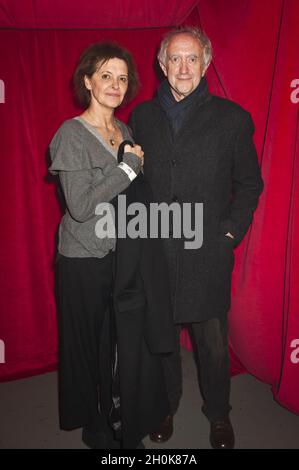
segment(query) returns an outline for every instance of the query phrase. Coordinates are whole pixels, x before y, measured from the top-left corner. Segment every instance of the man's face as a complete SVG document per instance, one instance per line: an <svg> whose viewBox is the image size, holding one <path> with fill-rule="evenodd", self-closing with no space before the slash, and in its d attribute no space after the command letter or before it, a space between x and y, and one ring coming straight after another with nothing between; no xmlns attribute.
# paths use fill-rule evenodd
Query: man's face
<svg viewBox="0 0 299 470"><path fill-rule="evenodd" d="M197 39L187 33L180 33L173 37L170 41L167 48L165 64L159 63L162 69L169 82L174 96L178 102L193 92L195 88L199 85L201 79L206 69L203 63L203 49Z"/></svg>

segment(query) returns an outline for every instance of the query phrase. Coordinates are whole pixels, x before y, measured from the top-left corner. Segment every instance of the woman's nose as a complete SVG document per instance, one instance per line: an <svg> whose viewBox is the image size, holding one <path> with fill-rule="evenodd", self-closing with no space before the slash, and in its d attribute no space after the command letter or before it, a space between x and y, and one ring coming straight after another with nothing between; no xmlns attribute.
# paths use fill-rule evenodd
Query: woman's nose
<svg viewBox="0 0 299 470"><path fill-rule="evenodd" d="M112 86L114 89L118 89L119 87L119 83L118 79L113 79Z"/></svg>

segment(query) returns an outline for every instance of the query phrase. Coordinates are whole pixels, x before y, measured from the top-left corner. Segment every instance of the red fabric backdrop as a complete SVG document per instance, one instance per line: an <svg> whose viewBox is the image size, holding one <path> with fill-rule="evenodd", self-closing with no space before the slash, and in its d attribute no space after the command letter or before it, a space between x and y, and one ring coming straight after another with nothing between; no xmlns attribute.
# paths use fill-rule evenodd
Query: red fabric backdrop
<svg viewBox="0 0 299 470"><path fill-rule="evenodd" d="M47 147L54 133L63 120L79 113L72 101L70 81L79 54L90 43L103 39L117 40L134 52L143 88L133 104L118 113L125 121L133 105L152 96L158 82L155 70L155 53L162 35L169 26L183 23L201 25L211 38L216 55L207 75L211 91L234 100L251 112L256 126L255 140L260 158L265 186L252 228L237 251L233 281L230 340L233 373L247 371L272 386L275 398L290 410L299 413L299 295L296 289L299 279L298 219L299 211L298 187L299 57L297 50L299 42L299 4L297 0L183 0L122 0L111 0L102 6L98 1L74 1L24 0L21 4L15 0L0 0L0 37L1 49L0 76L1 194L0 203L1 225L1 242L0 351L5 345L5 356L0 354L0 380L7 380L45 371L56 367L57 341L53 261L57 227L61 216L54 183L47 177ZM188 347L188 338L183 336L183 341Z"/></svg>

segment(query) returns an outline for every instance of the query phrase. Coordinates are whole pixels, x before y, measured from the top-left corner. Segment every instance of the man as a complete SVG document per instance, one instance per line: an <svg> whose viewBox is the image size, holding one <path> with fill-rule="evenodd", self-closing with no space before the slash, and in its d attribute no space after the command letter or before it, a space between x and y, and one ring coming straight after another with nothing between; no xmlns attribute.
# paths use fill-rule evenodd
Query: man
<svg viewBox="0 0 299 470"><path fill-rule="evenodd" d="M182 390L182 377L179 340L181 324L188 324L194 340L199 359L199 375L204 404L202 410L211 423L210 440L212 448L234 448L234 433L229 418L231 407L229 402L230 382L228 346L227 313L230 307L231 276L234 260L233 248L243 239L250 225L263 186L252 136L254 129L250 115L239 106L231 101L211 95L208 91L205 75L212 58L211 44L206 35L196 28L185 28L172 31L162 41L158 57L159 62L166 79L159 87L157 97L136 107L132 114L130 123L136 142L142 146L145 154L144 174L152 189L155 202L178 203L203 203L203 243L200 249L185 249L183 237L165 239L164 246L169 266L177 344L175 352L164 358L164 371L171 411L171 415L150 436L154 442L163 442L169 439L173 431L173 418L178 408Z"/></svg>

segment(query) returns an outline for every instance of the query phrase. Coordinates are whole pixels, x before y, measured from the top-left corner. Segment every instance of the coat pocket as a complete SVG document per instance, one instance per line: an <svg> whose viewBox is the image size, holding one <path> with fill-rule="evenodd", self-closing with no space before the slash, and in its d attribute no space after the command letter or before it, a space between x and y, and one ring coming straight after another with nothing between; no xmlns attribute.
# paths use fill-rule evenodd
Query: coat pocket
<svg viewBox="0 0 299 470"><path fill-rule="evenodd" d="M219 260L221 271L225 273L229 273L232 271L234 264L233 240L233 239L225 235L221 234L218 235Z"/></svg>

